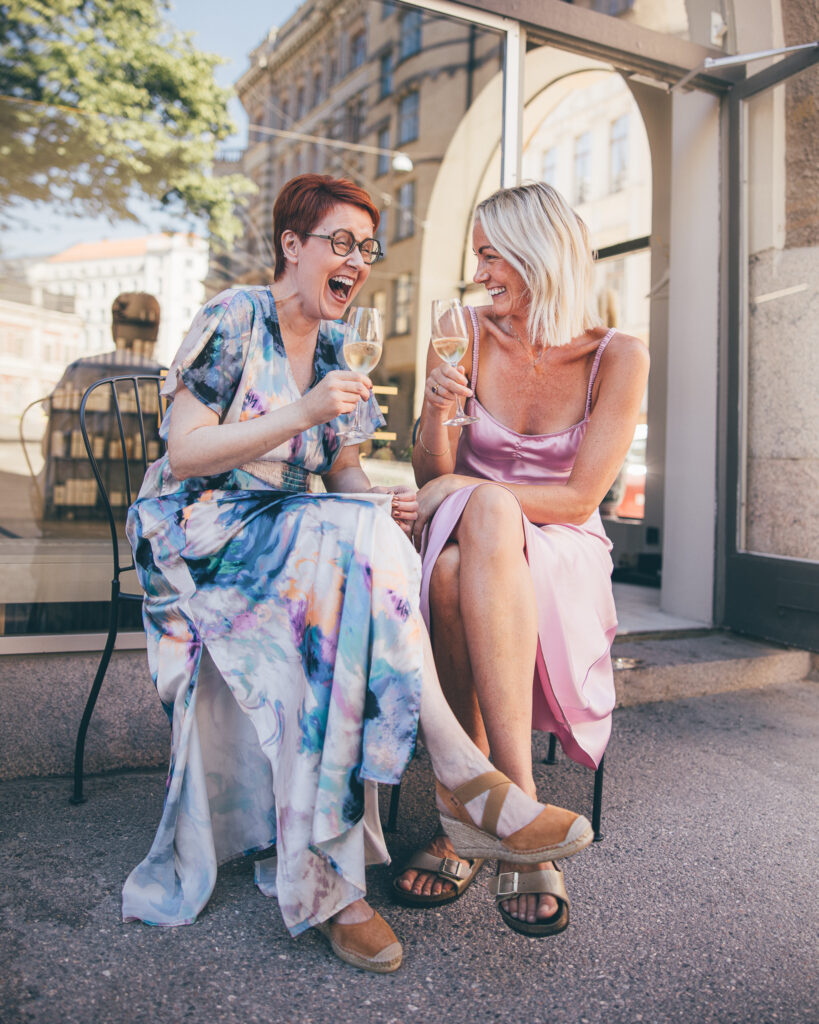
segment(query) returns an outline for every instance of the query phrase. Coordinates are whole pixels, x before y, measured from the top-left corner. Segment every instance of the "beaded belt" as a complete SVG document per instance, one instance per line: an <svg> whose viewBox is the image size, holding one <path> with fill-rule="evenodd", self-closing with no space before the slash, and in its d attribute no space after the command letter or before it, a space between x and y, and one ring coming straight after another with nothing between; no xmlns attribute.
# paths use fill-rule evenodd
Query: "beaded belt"
<svg viewBox="0 0 819 1024"><path fill-rule="evenodd" d="M279 461L256 460L240 465L240 469L247 472L268 484L275 489L296 493L307 492L310 488L311 473L302 467Z"/></svg>

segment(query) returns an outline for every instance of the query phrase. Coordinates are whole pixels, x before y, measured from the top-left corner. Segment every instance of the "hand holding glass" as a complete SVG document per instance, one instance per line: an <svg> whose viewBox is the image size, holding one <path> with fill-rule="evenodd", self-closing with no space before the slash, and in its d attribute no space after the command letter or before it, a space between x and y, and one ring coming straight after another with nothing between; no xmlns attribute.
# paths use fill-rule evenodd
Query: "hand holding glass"
<svg viewBox="0 0 819 1024"><path fill-rule="evenodd" d="M467 350L468 338L464 309L459 301L455 299L433 300L432 311L431 343L437 355L452 366L457 366ZM445 425L467 425L477 421L479 417L467 415L462 408L459 396L456 395L456 415L445 421Z"/></svg>
<svg viewBox="0 0 819 1024"><path fill-rule="evenodd" d="M383 327L380 313L377 308L365 307L354 307L348 313L344 331L343 352L346 363L351 370L367 374L378 364L382 353L383 339ZM356 444L369 439L371 435L363 430L360 423L361 400L356 406L351 428L339 433L346 445Z"/></svg>

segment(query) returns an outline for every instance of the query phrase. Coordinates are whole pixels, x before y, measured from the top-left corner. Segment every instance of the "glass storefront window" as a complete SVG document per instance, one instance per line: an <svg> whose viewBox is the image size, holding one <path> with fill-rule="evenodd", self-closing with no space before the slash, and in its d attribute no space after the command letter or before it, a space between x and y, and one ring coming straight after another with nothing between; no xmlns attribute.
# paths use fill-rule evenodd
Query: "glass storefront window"
<svg viewBox="0 0 819 1024"><path fill-rule="evenodd" d="M334 0L309 0L292 15L284 38L270 32L248 58L257 73L241 77L236 91L253 126L245 151L220 155L216 173L241 171L258 186L242 214L244 233L228 253L209 253L207 238L185 232L154 235L137 223L131 239L69 245L4 261L0 267L0 564L0 635L106 630L111 576L110 545L73 420L85 381L64 380L67 368L78 359L104 359L102 374L168 365L196 310L206 298L239 280L268 281L272 264L271 207L284 181L306 170L346 176L367 188L384 214L378 233L389 257L375 266L358 302L381 307L390 332L376 376L389 408L387 428L377 462L378 482L411 478L408 456L419 373L423 374L431 299L460 292L463 278L462 247L478 197L499 186L504 35L499 31L399 4L353 0L342 11ZM150 353L145 336L127 355L112 333L112 302L122 291L151 293L160 303L158 337ZM56 416L73 418L70 425L58 424ZM316 32L316 8L324 15ZM140 629L137 608L131 628ZM287 137L291 131L315 140Z"/></svg>
<svg viewBox="0 0 819 1024"><path fill-rule="evenodd" d="M740 503L738 550L750 553L819 562L819 519L816 515L816 485L819 478L819 425L815 397L819 368L819 352L815 340L816 281L819 275L819 216L816 197L816 98L819 88L819 68L813 67L746 101L745 122L743 219L744 329L742 343L742 397L740 405L744 415L741 444Z"/></svg>

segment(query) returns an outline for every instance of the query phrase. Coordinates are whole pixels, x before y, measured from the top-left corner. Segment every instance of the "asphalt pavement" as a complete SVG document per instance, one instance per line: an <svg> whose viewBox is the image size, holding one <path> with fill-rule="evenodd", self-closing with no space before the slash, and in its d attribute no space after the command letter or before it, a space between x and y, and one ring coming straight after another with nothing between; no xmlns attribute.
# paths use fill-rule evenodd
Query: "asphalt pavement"
<svg viewBox="0 0 819 1024"><path fill-rule="evenodd" d="M223 865L210 903L195 925L167 930L120 922L119 899L122 880L148 849L160 812L165 779L156 771L107 774L89 778L86 805L68 805L69 782L61 777L0 783L0 1020L5 1024L141 1024L145 1022L335 1024L392 1024L462 1022L509 1024L666 1024L815 1024L819 1020L817 840L817 734L819 683L808 682L637 706L616 711L604 786L603 840L564 864L572 903L570 928L560 936L532 940L505 929L485 888L489 867L461 900L437 911L399 907L390 901L390 868L370 869L370 898L404 942L404 966L393 976L366 975L334 959L323 937L311 931L293 941L284 929L275 904L254 889L252 856ZM434 830L430 764L421 751L404 779L398 832L388 840L397 862ZM557 766L536 768L541 797L590 813L592 774L560 757ZM545 737L535 737L536 754L545 756Z"/></svg>

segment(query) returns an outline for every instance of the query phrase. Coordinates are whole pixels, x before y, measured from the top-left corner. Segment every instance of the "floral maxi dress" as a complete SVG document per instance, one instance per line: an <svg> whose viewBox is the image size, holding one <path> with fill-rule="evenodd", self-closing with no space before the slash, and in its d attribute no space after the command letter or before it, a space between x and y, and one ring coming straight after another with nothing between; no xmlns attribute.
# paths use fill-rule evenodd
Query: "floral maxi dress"
<svg viewBox="0 0 819 1024"><path fill-rule="evenodd" d="M374 805L375 782L397 783L414 750L421 690L423 622L418 609L420 562L408 540L389 515L389 496L308 493L309 474L328 472L340 450L340 418L304 431L259 460L215 477L175 480L166 455L150 467L127 524L142 586L150 671L172 726L171 757L163 815L149 854L129 875L123 890L123 919L168 925L192 923L212 893L218 862L276 843L275 879L256 869L262 891L276 895L286 925L293 935L328 918L365 893L364 863L388 860ZM171 396L182 383L226 423L251 418L300 399L282 341L273 297L266 287L223 292L200 311L172 366L165 392ZM313 385L332 369L344 368L341 326L324 321L317 337ZM362 412L370 430L383 421L373 398ZM166 438L172 406L161 429Z"/></svg>

